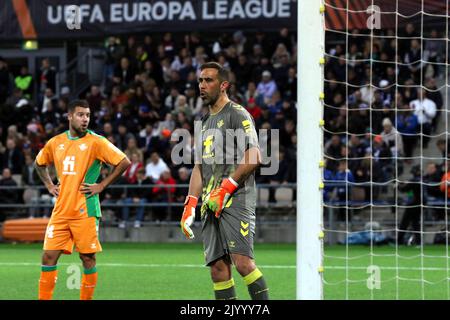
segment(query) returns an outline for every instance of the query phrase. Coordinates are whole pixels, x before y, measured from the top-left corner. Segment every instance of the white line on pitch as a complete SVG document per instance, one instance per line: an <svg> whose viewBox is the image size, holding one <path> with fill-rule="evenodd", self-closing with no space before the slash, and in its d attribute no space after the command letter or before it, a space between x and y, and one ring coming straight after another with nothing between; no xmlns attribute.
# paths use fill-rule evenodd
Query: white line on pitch
<svg viewBox="0 0 450 320"><path fill-rule="evenodd" d="M195 264L144 264L110 263L99 263L98 266L101 267L126 267L149 268L203 268L205 265ZM383 266L379 266L381 270L402 270L419 271L423 270L428 271L446 271L446 268L430 267L426 267L422 268L418 267L399 267ZM0 267L5 266L40 266L40 263L30 262L20 262L16 263L10 262L0 262ZM260 265L259 268L270 269L294 269L297 267L293 265ZM346 266L329 266L325 265L324 269L346 270ZM348 269L351 270L367 270L367 267L361 266L349 266ZM75 263L60 263L57 265L63 265L67 266Z"/></svg>
<svg viewBox="0 0 450 320"><path fill-rule="evenodd" d="M98 263L97 266L102 267L134 267L157 268L167 268L165 267L174 268L204 268L204 265L196 264L138 264L116 263ZM20 262L16 263L10 262L0 262L0 267L5 266L40 266L40 263L30 262ZM271 269L294 269L297 267L294 265L261 265L260 268ZM58 263L58 265L65 265L67 266L76 263Z"/></svg>

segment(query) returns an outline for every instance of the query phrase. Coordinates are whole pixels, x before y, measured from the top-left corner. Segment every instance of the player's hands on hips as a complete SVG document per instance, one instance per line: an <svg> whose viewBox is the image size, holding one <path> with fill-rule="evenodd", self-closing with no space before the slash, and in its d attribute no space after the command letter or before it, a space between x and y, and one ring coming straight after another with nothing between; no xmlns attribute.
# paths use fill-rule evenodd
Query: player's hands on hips
<svg viewBox="0 0 450 320"><path fill-rule="evenodd" d="M181 226L182 231L188 239L192 239L194 238L194 234L190 227L193 223L195 219L195 209L197 205L198 201L198 198L191 195L188 195L185 200L184 205L184 209L180 224Z"/></svg>
<svg viewBox="0 0 450 320"><path fill-rule="evenodd" d="M100 193L104 190L104 186L100 183L98 184L94 184L82 183L80 188L80 192L83 194L87 194L89 198L90 197Z"/></svg>
<svg viewBox="0 0 450 320"><path fill-rule="evenodd" d="M58 197L59 195L59 184L56 185L52 183L52 184L47 186L47 188L50 194L54 196L54 197Z"/></svg>
<svg viewBox="0 0 450 320"><path fill-rule="evenodd" d="M219 188L214 189L210 194L208 200L206 201L206 205L210 210L214 212L215 216L218 218L226 204L232 195L236 190L238 185L231 177L223 180Z"/></svg>

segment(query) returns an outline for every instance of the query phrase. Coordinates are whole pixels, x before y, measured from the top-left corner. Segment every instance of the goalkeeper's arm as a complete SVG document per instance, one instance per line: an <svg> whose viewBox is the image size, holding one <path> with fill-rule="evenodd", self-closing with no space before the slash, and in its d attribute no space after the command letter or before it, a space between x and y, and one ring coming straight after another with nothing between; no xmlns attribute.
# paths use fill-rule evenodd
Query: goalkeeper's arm
<svg viewBox="0 0 450 320"><path fill-rule="evenodd" d="M185 201L183 214L181 220L181 227L182 231L188 239L193 239L194 235L190 227L193 223L195 219L195 209L202 191L202 186L203 188L200 166L199 164L196 164L193 169L190 181L188 194Z"/></svg>
<svg viewBox="0 0 450 320"><path fill-rule="evenodd" d="M189 186L189 190L188 195L195 196L193 197L199 198L201 194L203 186L202 181L202 177L201 173L200 166L199 164L195 164L195 165L192 172Z"/></svg>

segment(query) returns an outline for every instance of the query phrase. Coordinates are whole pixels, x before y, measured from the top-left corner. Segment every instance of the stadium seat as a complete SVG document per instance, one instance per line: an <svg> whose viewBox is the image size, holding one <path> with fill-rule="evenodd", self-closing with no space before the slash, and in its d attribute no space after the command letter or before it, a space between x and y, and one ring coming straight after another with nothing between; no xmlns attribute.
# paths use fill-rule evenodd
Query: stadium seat
<svg viewBox="0 0 450 320"><path fill-rule="evenodd" d="M34 219L13 219L5 221L3 225L2 232L2 236L4 240L12 241L27 242L43 241L45 236L46 229L49 219L47 218L38 218Z"/></svg>
<svg viewBox="0 0 450 320"><path fill-rule="evenodd" d="M276 205L278 207L292 207L293 203L293 189L291 188L287 188L281 187L276 189L275 193Z"/></svg>
<svg viewBox="0 0 450 320"><path fill-rule="evenodd" d="M269 189L267 188L258 188L257 195L257 202L259 207L268 207L269 203Z"/></svg>

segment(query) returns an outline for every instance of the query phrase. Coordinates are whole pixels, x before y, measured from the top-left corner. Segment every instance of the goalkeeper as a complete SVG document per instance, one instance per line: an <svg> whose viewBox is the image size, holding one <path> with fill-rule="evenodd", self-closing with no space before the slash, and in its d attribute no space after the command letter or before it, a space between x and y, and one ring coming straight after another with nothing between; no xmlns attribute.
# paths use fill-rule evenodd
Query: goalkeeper
<svg viewBox="0 0 450 320"><path fill-rule="evenodd" d="M237 299L231 269L232 263L244 279L252 300L265 300L269 298L267 285L261 272L255 265L253 249L255 225L256 190L254 173L260 162L260 153L253 119L245 109L229 100L226 92L229 86L228 73L220 64L213 62L202 64L200 75L198 79L201 99L209 108L209 113L202 119L201 148L201 160L197 161L191 176L188 195L186 199L181 224L182 231L188 239L193 239L194 235L190 227L195 219L195 209L201 193L203 204L201 208L202 234L206 264L210 269L216 299L226 300ZM228 145L231 141L232 151ZM221 155L226 155L226 159Z"/></svg>

